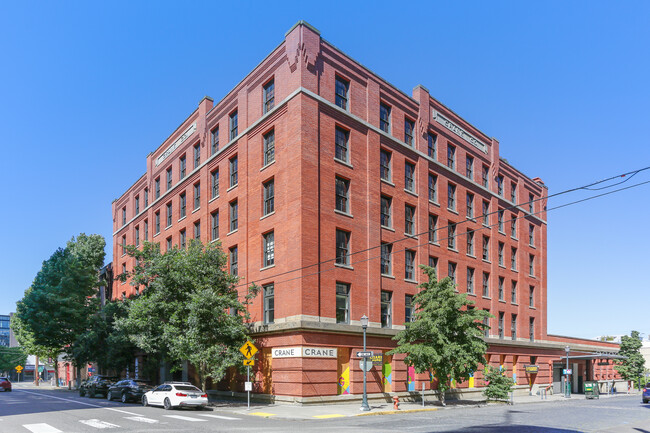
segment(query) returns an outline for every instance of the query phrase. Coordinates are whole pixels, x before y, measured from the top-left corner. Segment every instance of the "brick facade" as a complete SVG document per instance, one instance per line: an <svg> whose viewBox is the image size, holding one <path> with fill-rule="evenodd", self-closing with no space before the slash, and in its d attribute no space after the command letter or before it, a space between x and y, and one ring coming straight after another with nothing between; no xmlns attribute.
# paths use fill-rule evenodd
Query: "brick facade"
<svg viewBox="0 0 650 433"><path fill-rule="evenodd" d="M417 265L436 263L437 274L444 278L454 266L458 291L467 292L478 308L491 311L489 363L516 371L518 384L528 383L522 366L534 362L547 365L563 354L564 343L548 337L546 330L546 197L549 191L539 178L530 179L500 157L499 142L478 130L418 86L408 96L325 41L316 30L301 21L287 33L283 42L216 105L209 97L147 158L147 172L113 204L114 238L113 268L116 275L133 266L132 260L122 254L121 243L136 244L136 237L160 243L163 250L194 238L198 222L199 236L204 243L218 239L227 253L237 249L237 266L242 288L253 282L263 286L274 284L274 323L265 323L263 292L250 307L260 350L256 391L299 398L341 394L342 367L349 367L349 394L359 394L361 376L354 353L361 348L361 315L370 317L368 347L382 353L395 346L391 339L404 326L406 296L415 294L424 277ZM407 368L396 355L385 370L376 367L371 373L369 392L406 391L410 383L428 380L422 377L407 380ZM338 348L337 358L272 358L271 347L314 346ZM336 283L349 288L347 319L337 324ZM337 230L349 235L347 264L337 263ZM382 327L381 291L391 294L390 327ZM382 275L380 243L391 243L390 269ZM132 296L136 290L127 283L114 282L113 298ZM265 236L273 232L273 264L265 263ZM273 211L265 210L265 188L273 181ZM389 221L381 225L382 197L390 201ZM380 175L381 151L390 156L389 173ZM575 340L573 345L586 353L604 348ZM552 372L541 368L535 380L550 384ZM274 137L274 158L265 157L265 142ZM380 104L390 107L388 129L381 119ZM347 85L342 103L336 96L336 80ZM413 276L407 275L406 255L414 253ZM335 185L338 178L346 193L338 205ZM231 208L237 203L237 228L231 227ZM218 233L213 235L213 216L218 212ZM234 159L237 163L237 181L231 184ZM459 386L481 386L479 373L473 382ZM273 82L273 104L269 103L269 85ZM214 174L218 170L218 189L213 188ZM430 187L430 175L435 177L435 194ZM435 220L436 230L430 234L430 220ZM486 294L483 288L484 274L489 284ZM237 119L237 130L232 132L234 113ZM484 202L490 214L483 218ZM337 149L337 129L342 146ZM386 388L387 375L393 382ZM168 225L168 205L172 212ZM155 196L159 181L160 197Z"/></svg>

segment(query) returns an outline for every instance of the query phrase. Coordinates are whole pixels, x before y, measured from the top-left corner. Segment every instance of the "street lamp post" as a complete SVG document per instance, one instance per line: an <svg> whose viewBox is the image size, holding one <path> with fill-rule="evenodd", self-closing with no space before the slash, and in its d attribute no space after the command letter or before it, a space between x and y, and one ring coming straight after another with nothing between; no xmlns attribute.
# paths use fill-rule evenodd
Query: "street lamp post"
<svg viewBox="0 0 650 433"><path fill-rule="evenodd" d="M367 399L367 363L370 358L363 358L363 362L364 366L363 371L363 395L362 404L360 410L364 411L368 411L370 410ZM361 325L363 329L363 351L366 352L366 330L368 326L369 319L365 314L361 318Z"/></svg>
<svg viewBox="0 0 650 433"><path fill-rule="evenodd" d="M569 371L569 356L570 348L569 346L565 346L566 358L566 365L565 386L565 397L567 398L571 398L569 376L570 378Z"/></svg>

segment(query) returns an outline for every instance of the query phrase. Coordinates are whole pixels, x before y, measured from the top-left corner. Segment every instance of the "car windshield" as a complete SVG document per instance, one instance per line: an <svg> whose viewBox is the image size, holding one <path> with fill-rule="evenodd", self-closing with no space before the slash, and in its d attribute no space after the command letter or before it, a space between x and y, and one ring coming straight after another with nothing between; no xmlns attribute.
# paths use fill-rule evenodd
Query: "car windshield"
<svg viewBox="0 0 650 433"><path fill-rule="evenodd" d="M201 392L201 390L193 386L188 386L178 385L174 387L177 389L175 390L184 391L192 391Z"/></svg>

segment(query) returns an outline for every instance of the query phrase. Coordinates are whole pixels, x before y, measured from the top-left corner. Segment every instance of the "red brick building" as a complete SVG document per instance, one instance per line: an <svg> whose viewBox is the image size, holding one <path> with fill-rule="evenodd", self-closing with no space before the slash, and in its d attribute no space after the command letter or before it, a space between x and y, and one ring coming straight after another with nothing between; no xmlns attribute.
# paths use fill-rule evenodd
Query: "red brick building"
<svg viewBox="0 0 650 433"><path fill-rule="evenodd" d="M208 96L148 158L146 173L113 204L115 274L134 266L121 247L147 240L160 243L163 250L199 237L203 242L219 241L229 255L231 271L241 277L242 289L253 281L264 288L251 307L259 351L255 391L307 402L316 397L360 394L362 376L355 354L362 347L360 317L369 316L368 347L378 354L395 347L391 339L413 314L410 302L424 276L418 264L435 266L439 277L453 276L460 292L466 292L479 308L488 310L496 317L490 321L488 363L504 366L520 385L545 385L553 382L553 361L559 362L567 343L573 356L588 356L599 351L617 351L617 345L547 335L546 308L546 187L540 178L529 178L500 157L499 142L480 131L436 99L420 84L408 96L321 38L319 32L302 21L286 33L284 41L216 105ZM417 390L429 379L410 372L399 357L382 356L369 375L369 393ZM593 361L575 357L579 370L575 383L609 375ZM117 280L112 291L114 299L134 295L134 288ZM457 384L460 390L482 386L479 373L467 383ZM538 374L526 373L524 365L539 365ZM244 386L232 380L229 385L238 390Z"/></svg>

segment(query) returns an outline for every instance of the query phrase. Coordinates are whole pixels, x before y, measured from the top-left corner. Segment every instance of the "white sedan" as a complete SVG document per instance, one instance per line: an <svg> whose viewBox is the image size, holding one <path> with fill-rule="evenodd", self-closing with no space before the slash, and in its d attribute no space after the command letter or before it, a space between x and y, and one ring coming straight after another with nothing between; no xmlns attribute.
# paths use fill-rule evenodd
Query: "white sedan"
<svg viewBox="0 0 650 433"><path fill-rule="evenodd" d="M167 411L176 407L193 407L199 409L206 407L208 404L208 396L199 389L188 382L166 382L145 393L142 399L143 406L163 406Z"/></svg>

